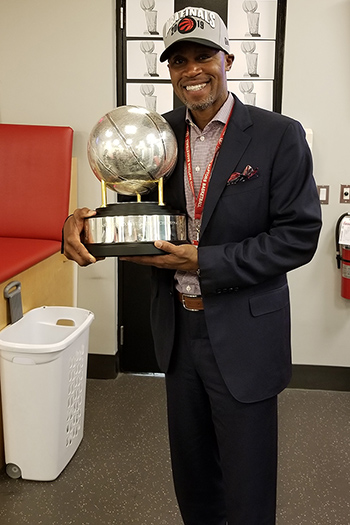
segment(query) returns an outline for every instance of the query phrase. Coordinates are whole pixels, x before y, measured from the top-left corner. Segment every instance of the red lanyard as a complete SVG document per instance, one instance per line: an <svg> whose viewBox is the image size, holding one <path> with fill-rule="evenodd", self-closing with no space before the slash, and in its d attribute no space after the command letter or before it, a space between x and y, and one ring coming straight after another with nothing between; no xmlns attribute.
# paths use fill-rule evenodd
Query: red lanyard
<svg viewBox="0 0 350 525"><path fill-rule="evenodd" d="M206 198L213 165L221 147L228 124L232 114L233 107L215 148L215 151L212 159L208 165L203 176L197 198L195 193L191 154L190 139L190 131L188 125L185 138L185 153L187 173L189 183L195 202L195 222L197 234L197 239L192 242L197 246L199 241L200 225L203 211Z"/></svg>

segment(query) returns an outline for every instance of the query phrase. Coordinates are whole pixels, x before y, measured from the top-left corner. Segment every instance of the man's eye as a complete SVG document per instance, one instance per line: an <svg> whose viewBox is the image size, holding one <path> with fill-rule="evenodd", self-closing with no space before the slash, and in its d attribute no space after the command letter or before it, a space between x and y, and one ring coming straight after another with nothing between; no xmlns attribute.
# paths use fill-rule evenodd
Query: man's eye
<svg viewBox="0 0 350 525"><path fill-rule="evenodd" d="M183 64L184 60L180 58L174 58L171 62L172 65L179 65Z"/></svg>

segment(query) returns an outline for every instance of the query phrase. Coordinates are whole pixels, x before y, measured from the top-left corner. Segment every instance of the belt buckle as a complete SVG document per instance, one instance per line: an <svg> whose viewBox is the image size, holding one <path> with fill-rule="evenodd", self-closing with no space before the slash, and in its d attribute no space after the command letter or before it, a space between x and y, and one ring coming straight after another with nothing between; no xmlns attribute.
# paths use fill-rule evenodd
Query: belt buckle
<svg viewBox="0 0 350 525"><path fill-rule="evenodd" d="M198 295L194 295L188 294L183 293L182 296L182 304L184 308L188 311L197 312L201 310L197 309L193 309L189 308L185 305L185 298L196 298L200 297Z"/></svg>

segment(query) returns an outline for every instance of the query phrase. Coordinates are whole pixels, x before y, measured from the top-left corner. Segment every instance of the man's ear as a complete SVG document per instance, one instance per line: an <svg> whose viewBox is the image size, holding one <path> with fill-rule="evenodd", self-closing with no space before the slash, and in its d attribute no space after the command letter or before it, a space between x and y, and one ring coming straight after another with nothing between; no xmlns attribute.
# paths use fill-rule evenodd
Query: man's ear
<svg viewBox="0 0 350 525"><path fill-rule="evenodd" d="M225 54L225 71L230 71L233 64L235 58L233 54Z"/></svg>

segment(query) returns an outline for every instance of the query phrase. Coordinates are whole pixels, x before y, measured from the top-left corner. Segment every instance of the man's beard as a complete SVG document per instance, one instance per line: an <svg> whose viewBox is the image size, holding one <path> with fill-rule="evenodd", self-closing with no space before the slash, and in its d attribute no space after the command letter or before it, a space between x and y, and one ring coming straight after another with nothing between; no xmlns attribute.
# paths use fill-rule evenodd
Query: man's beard
<svg viewBox="0 0 350 525"><path fill-rule="evenodd" d="M207 109L212 106L214 102L214 98L212 94L211 94L204 100L192 103L190 102L185 98L184 97L182 101L185 105L190 111L203 111Z"/></svg>

